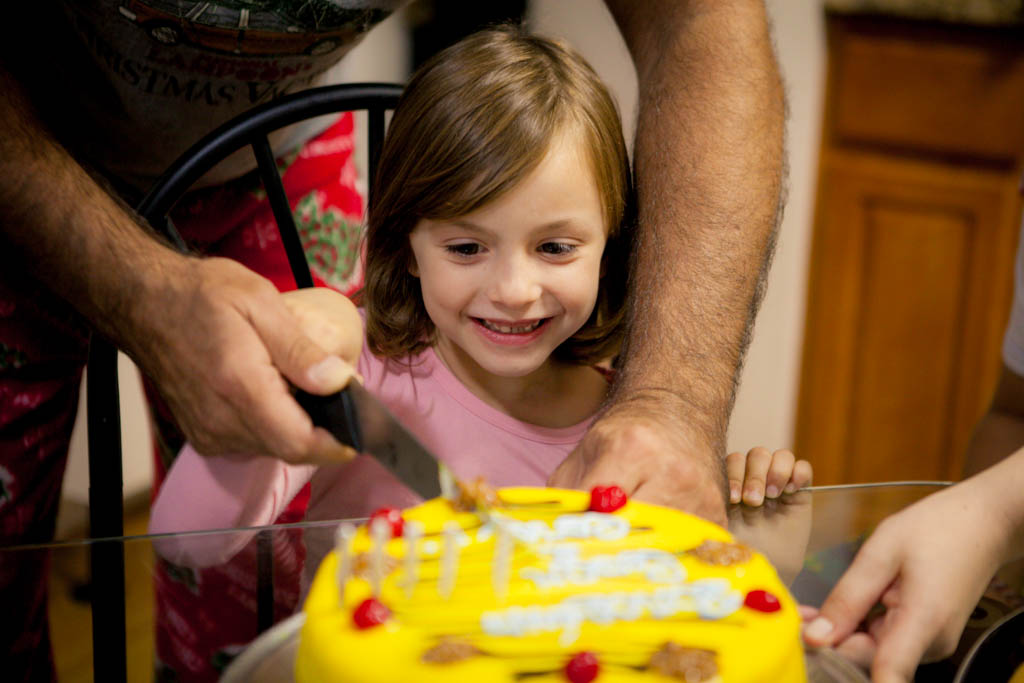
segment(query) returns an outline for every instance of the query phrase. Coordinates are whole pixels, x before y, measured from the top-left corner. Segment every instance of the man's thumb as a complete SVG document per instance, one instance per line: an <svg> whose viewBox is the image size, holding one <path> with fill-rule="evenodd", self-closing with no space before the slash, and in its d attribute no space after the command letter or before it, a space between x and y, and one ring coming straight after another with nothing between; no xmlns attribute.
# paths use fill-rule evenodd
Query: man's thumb
<svg viewBox="0 0 1024 683"><path fill-rule="evenodd" d="M261 326L260 332L274 365L289 382L306 391L316 394L326 394L338 391L345 386L354 373L354 368L338 356L329 354L320 346L295 326L281 321L277 324L272 323Z"/></svg>
<svg viewBox="0 0 1024 683"><path fill-rule="evenodd" d="M300 387L306 390L315 393L327 394L338 391L348 383L354 373L354 368L339 357L332 355L327 355L322 359L309 366L305 373L309 385Z"/></svg>

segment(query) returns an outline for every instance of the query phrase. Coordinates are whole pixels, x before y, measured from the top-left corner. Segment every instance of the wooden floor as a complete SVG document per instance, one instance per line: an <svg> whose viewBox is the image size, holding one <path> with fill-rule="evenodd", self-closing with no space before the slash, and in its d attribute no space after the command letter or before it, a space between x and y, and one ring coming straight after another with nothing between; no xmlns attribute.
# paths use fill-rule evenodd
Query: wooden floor
<svg viewBox="0 0 1024 683"><path fill-rule="evenodd" d="M85 547L56 550L52 556L49 612L51 637L59 682L64 683L84 683L93 681L91 610L87 601L75 600L75 594L88 580L88 553ZM127 681L152 681L154 652L153 635L153 586L151 576L153 563L150 543L128 543L125 548L126 585ZM145 533L148 520L148 509L136 506L135 511L125 515L125 535L135 535Z"/></svg>

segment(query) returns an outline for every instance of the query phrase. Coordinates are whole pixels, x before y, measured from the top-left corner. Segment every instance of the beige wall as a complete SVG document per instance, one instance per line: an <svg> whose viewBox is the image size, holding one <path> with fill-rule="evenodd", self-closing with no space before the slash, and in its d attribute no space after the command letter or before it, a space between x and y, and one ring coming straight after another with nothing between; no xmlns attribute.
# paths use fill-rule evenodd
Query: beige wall
<svg viewBox="0 0 1024 683"><path fill-rule="evenodd" d="M795 425L808 269L824 91L826 54L824 34L824 17L820 0L767 0L774 25L775 42L788 98L787 144L789 155L789 195L768 288L757 322L729 432L729 447L735 451L756 445L775 447L792 447Z"/></svg>
<svg viewBox="0 0 1024 683"><path fill-rule="evenodd" d="M768 0L782 70L786 81L790 112L787 128L790 166L789 199L766 295L747 360L729 434L729 448L738 450L761 444L773 447L787 447L792 445L804 311L807 265L810 239L824 75L824 28L820 0ZM601 0L533 0L530 18L537 31L565 37L579 47L611 86L621 104L628 136L632 135L636 93L635 77L623 44ZM404 17L398 14L379 27L339 66L339 80L402 81L409 58L407 50L396 50L394 45L403 45ZM148 432L134 368L122 357L122 383L126 396L122 410L122 428L125 440L125 487L128 494L145 490L151 478ZM88 486L84 429L76 428L65 484L65 496L79 502L87 501Z"/></svg>

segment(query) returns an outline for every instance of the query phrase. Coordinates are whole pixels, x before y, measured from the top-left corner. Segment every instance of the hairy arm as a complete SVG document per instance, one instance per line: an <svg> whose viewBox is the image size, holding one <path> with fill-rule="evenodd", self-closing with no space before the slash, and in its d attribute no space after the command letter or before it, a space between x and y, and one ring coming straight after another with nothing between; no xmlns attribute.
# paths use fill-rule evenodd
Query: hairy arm
<svg viewBox="0 0 1024 683"><path fill-rule="evenodd" d="M626 0L606 0L632 54L639 81L639 112L634 158L638 192L639 236L631 290L629 333L612 400L577 451L552 476L552 484L586 486L603 481L620 481L641 498L685 508L719 522L725 521L724 439L739 371L768 271L782 200L784 99L762 0L668 0L637 3Z"/></svg>
<svg viewBox="0 0 1024 683"><path fill-rule="evenodd" d="M0 66L0 178L0 263L11 272L38 279L68 301L99 331L128 353L159 388L190 441L205 454L244 452L271 454L291 460L344 458L344 449L324 431L316 429L291 397L284 378L309 391L324 393L341 387L349 377L352 369L297 330L296 322L270 282L230 260L186 258L159 242L123 203L109 193L57 142L36 115L20 83Z"/></svg>

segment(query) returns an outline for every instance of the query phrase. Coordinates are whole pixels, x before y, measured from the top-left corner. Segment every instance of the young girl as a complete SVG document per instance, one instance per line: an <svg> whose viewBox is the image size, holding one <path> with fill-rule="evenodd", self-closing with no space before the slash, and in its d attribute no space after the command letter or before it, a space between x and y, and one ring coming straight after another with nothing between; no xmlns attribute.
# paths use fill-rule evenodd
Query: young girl
<svg viewBox="0 0 1024 683"><path fill-rule="evenodd" d="M631 191L629 161L614 100L586 62L563 43L527 35L514 27L479 32L432 58L411 80L389 126L369 204L364 289L358 298L361 309L329 289L304 290L284 295L301 323L323 338L326 347L355 363L364 383L461 480L481 477L494 486L541 485L583 436L608 392L610 373L603 368L618 351L623 334L625 293L633 235L628 209ZM383 506L406 507L419 499L369 456L358 456L341 467L293 466L272 458L204 458L187 446L176 460L152 509L151 532L255 526L271 523L308 480L313 482L306 519L362 518ZM248 539L239 533L235 545L213 536L207 548L195 537L181 543L168 539L158 549L170 561L196 566L222 562L240 549Z"/></svg>

